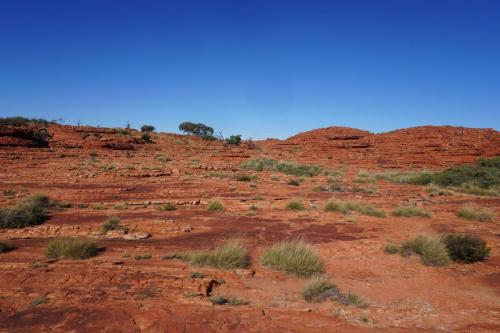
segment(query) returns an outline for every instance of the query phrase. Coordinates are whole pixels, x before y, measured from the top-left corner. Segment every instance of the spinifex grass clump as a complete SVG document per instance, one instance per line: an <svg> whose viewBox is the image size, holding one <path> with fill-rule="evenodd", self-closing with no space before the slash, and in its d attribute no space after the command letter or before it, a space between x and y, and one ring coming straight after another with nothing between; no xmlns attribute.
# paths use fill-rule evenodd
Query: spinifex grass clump
<svg viewBox="0 0 500 333"><path fill-rule="evenodd" d="M99 249L95 242L92 240L81 238L56 238L48 242L45 252L46 257L51 258L81 259L85 259L97 255Z"/></svg>
<svg viewBox="0 0 500 333"><path fill-rule="evenodd" d="M231 240L211 250L195 251L191 252L171 254L163 257L163 259L180 259L186 261L192 265L197 266L207 266L219 269L225 269L246 268L249 264L249 255L245 246L238 240Z"/></svg>
<svg viewBox="0 0 500 333"><path fill-rule="evenodd" d="M438 172L396 172L380 174L375 175L377 178L397 182L419 185L426 185L433 184L442 187L448 187L466 193L481 195L500 195L500 156L489 160L481 160L471 165L464 165L454 166Z"/></svg>
<svg viewBox="0 0 500 333"><path fill-rule="evenodd" d="M175 204L168 202L163 204L162 204L159 206L157 208L158 211L175 211L177 208Z"/></svg>
<svg viewBox="0 0 500 333"><path fill-rule="evenodd" d="M285 205L285 209L291 211L302 211L306 209L302 201L298 200L291 200Z"/></svg>
<svg viewBox="0 0 500 333"><path fill-rule="evenodd" d="M334 284L329 281L327 276L323 274L314 275L310 280L309 279L301 291L302 297L308 302L313 303L317 302L321 302L333 297L339 293L338 288Z"/></svg>
<svg viewBox="0 0 500 333"><path fill-rule="evenodd" d="M443 236L442 241L446 247L452 260L467 263L472 263L477 261L481 261L489 256L490 248L488 248L485 241L478 237L470 235L456 235L450 234Z"/></svg>
<svg viewBox="0 0 500 333"><path fill-rule="evenodd" d="M47 209L51 206L51 202L48 196L39 194L23 200L17 203L14 207L8 208L0 208L0 228L21 228L42 223L47 217Z"/></svg>
<svg viewBox="0 0 500 333"><path fill-rule="evenodd" d="M208 211L223 211L224 209L224 208L221 202L217 200L213 200L208 203L207 208Z"/></svg>
<svg viewBox="0 0 500 333"><path fill-rule="evenodd" d="M114 230L120 230L124 232L128 232L128 228L120 224L120 218L116 217L110 217L105 220L105 222L101 225L100 230L104 233Z"/></svg>
<svg viewBox="0 0 500 333"><path fill-rule="evenodd" d="M324 210L326 212L339 212L343 214L347 214L351 212L351 211L355 211L360 213L364 215L379 217L385 217L386 215L385 211L378 210L371 206L367 204L357 202L347 201L346 202L331 200L325 205Z"/></svg>
<svg viewBox="0 0 500 333"><path fill-rule="evenodd" d="M310 177L318 175L321 173L322 169L320 166L314 165L304 165L296 164L291 162L279 161L273 159L267 158L258 158L260 159L249 160L243 164L243 168L246 169L258 171L277 171L281 172L285 174L299 176L306 176Z"/></svg>
<svg viewBox="0 0 500 333"><path fill-rule="evenodd" d="M313 250L312 246L301 240L291 240L293 241L280 242L265 250L261 257L262 264L271 268L282 271L289 274L308 277L323 271L323 264L321 259L317 253Z"/></svg>
<svg viewBox="0 0 500 333"><path fill-rule="evenodd" d="M400 251L401 255L405 256L409 256L413 253L419 254L424 265L433 266L443 266L447 265L450 261L450 257L447 249L444 243L440 239L436 238L430 238L421 235L406 241L401 245Z"/></svg>
<svg viewBox="0 0 500 333"><path fill-rule="evenodd" d="M476 208L469 206L464 206L457 211L457 216L463 219L470 220L474 220L482 222L489 222L492 220L492 216L491 212L488 211L483 209Z"/></svg>
<svg viewBox="0 0 500 333"><path fill-rule="evenodd" d="M396 217L419 217L430 218L431 214L430 213L416 207L406 206L402 207L399 207L393 210L392 215Z"/></svg>

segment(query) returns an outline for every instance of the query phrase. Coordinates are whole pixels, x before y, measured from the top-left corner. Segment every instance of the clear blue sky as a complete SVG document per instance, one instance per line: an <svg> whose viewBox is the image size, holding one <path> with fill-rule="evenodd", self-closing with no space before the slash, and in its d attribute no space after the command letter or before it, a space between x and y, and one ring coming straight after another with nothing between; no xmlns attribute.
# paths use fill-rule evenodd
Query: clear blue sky
<svg viewBox="0 0 500 333"><path fill-rule="evenodd" d="M184 120L207 123L227 135L239 133L254 138L278 137L283 139L300 131L333 125L349 126L377 132L426 124L500 128L500 0L474 0L315 1L231 0L221 1L199 0L145 1L67 0L0 0L0 116L19 115L52 119L62 117L67 125L77 123L107 126L124 126L129 120L133 127L151 124L164 131L176 131L178 124Z"/></svg>

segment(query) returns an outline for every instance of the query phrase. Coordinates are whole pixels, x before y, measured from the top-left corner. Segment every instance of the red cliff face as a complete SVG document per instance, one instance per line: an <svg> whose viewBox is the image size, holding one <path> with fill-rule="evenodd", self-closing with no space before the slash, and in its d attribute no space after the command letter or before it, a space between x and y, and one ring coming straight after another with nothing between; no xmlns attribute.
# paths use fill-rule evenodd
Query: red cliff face
<svg viewBox="0 0 500 333"><path fill-rule="evenodd" d="M500 155L500 133L492 129L478 129L444 126L423 126L377 134L345 127L329 127L301 133L282 141L268 143L269 148L275 150L295 151L302 160L316 161L329 164L338 164L357 165L361 167L386 168L434 168L463 163L471 162L479 158L486 158Z"/></svg>

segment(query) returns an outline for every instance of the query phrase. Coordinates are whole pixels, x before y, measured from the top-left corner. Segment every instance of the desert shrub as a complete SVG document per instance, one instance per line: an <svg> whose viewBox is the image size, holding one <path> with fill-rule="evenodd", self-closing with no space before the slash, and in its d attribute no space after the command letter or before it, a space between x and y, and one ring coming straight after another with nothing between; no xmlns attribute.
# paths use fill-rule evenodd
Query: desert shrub
<svg viewBox="0 0 500 333"><path fill-rule="evenodd" d="M15 249L15 247L6 242L0 241L0 253L5 253L11 251Z"/></svg>
<svg viewBox="0 0 500 333"><path fill-rule="evenodd" d="M185 133L197 136L206 139L215 139L213 136L214 131L213 128L201 123L184 122L179 125L179 130Z"/></svg>
<svg viewBox="0 0 500 333"><path fill-rule="evenodd" d="M177 208L175 204L168 202L163 204L162 204L159 206L157 208L158 211L175 211Z"/></svg>
<svg viewBox="0 0 500 333"><path fill-rule="evenodd" d="M249 264L249 255L247 250L241 242L237 240L231 240L211 250L199 251L177 255L177 258L184 260L195 266L208 266L221 269L246 268Z"/></svg>
<svg viewBox="0 0 500 333"><path fill-rule="evenodd" d="M314 165L302 165L289 162L282 161L278 161L273 159L267 158L258 158L260 159L250 160L246 161L242 166L244 169L248 169L258 171L277 171L281 172L285 174L297 176L306 176L310 177L315 176L321 173L321 167Z"/></svg>
<svg viewBox="0 0 500 333"><path fill-rule="evenodd" d="M408 256L413 252L420 255L422 261L424 265L433 266L443 266L447 265L450 261L450 257L447 249L444 243L439 239L429 238L421 235L406 241L402 245L399 252L404 256Z"/></svg>
<svg viewBox="0 0 500 333"><path fill-rule="evenodd" d="M355 211L365 215L377 217L385 217L386 215L385 211L378 210L367 204L357 202L349 201L344 202L331 200L324 206L324 211L329 212L339 212L345 214Z"/></svg>
<svg viewBox="0 0 500 333"><path fill-rule="evenodd" d="M457 216L463 219L470 220L476 220L482 222L488 222L492 220L492 215L489 211L472 207L470 206L464 206L457 211Z"/></svg>
<svg viewBox="0 0 500 333"><path fill-rule="evenodd" d="M21 228L42 223L47 217L47 209L51 206L51 202L48 196L39 194L20 201L13 207L9 208L0 208L0 228Z"/></svg>
<svg viewBox="0 0 500 333"><path fill-rule="evenodd" d="M243 299L235 297L227 297L220 295L216 295L218 296L213 297L210 299L213 305L222 305L227 304L233 306L240 306L249 304L249 302Z"/></svg>
<svg viewBox="0 0 500 333"><path fill-rule="evenodd" d="M151 135L147 132L143 133L141 135L141 140L145 141L146 142L152 142Z"/></svg>
<svg viewBox="0 0 500 333"><path fill-rule="evenodd" d="M141 127L141 131L144 132L153 132L155 129L155 127L151 125L144 125Z"/></svg>
<svg viewBox="0 0 500 333"><path fill-rule="evenodd" d="M285 209L291 211L302 211L306 209L302 201L296 200L291 200L285 205Z"/></svg>
<svg viewBox="0 0 500 333"><path fill-rule="evenodd" d="M256 177L252 175L245 174L241 174L239 175L235 175L234 178L235 180L243 182L249 182L255 179Z"/></svg>
<svg viewBox="0 0 500 333"><path fill-rule="evenodd" d="M33 124L33 125L42 126L47 126L56 122L53 121L49 121L45 119L39 118L27 118L19 116L15 116L17 117L8 117L0 118L0 125L5 126L21 126Z"/></svg>
<svg viewBox="0 0 500 333"><path fill-rule="evenodd" d="M488 248L486 242L480 238L472 235L466 235L450 234L443 236L442 241L446 247L452 260L467 263L472 263L477 261L481 261L489 256L490 248Z"/></svg>
<svg viewBox="0 0 500 333"><path fill-rule="evenodd" d="M288 181L287 184L293 186L298 186L300 185L300 181L296 179L292 179Z"/></svg>
<svg viewBox="0 0 500 333"><path fill-rule="evenodd" d="M338 293L338 289L333 283L329 282L328 277L323 274L317 274L308 280L305 285L301 291L302 297L308 302L312 303L325 301L333 296Z"/></svg>
<svg viewBox="0 0 500 333"><path fill-rule="evenodd" d="M241 135L232 135L224 141L227 142L225 143L232 145L239 145L241 143L242 139L241 140Z"/></svg>
<svg viewBox="0 0 500 333"><path fill-rule="evenodd" d="M190 277L196 279L200 279L204 277L204 274L200 272L192 272L190 275Z"/></svg>
<svg viewBox="0 0 500 333"><path fill-rule="evenodd" d="M49 241L45 250L45 256L49 258L56 258L79 259L85 259L96 255L99 251L99 249L94 241L92 240L81 238L56 238Z"/></svg>
<svg viewBox="0 0 500 333"><path fill-rule="evenodd" d="M399 217L421 217L430 218L431 214L423 210L416 207L406 206L402 207L399 207L393 210L392 215L392 216Z"/></svg>
<svg viewBox="0 0 500 333"><path fill-rule="evenodd" d="M220 201L216 200L213 200L208 203L207 208L208 211L223 211L224 209L223 205Z"/></svg>
<svg viewBox="0 0 500 333"><path fill-rule="evenodd" d="M347 302L348 304L353 305L359 308L363 309L368 307L368 303L359 296L349 291L349 292L346 296Z"/></svg>
<svg viewBox="0 0 500 333"><path fill-rule="evenodd" d="M389 254L395 254L399 252L400 250L400 248L396 245L389 243L390 244L386 244L385 248L384 246L384 251Z"/></svg>
<svg viewBox="0 0 500 333"><path fill-rule="evenodd" d="M116 217L108 217L102 225L101 224L100 230L104 233L114 230L121 230L127 233L128 229L128 228L120 224L120 218Z"/></svg>
<svg viewBox="0 0 500 333"><path fill-rule="evenodd" d="M133 259L134 258L136 260L143 260L150 259L153 257L149 254L148 253L144 254L138 254L134 255Z"/></svg>
<svg viewBox="0 0 500 333"><path fill-rule="evenodd" d="M430 196L451 196L452 194L452 192L444 188L433 183L431 183L427 186L426 190L427 194L428 192Z"/></svg>
<svg viewBox="0 0 500 333"><path fill-rule="evenodd" d="M120 128L114 128L115 133L122 135L130 135L130 131L128 129Z"/></svg>
<svg viewBox="0 0 500 333"><path fill-rule="evenodd" d="M278 243L267 249L263 253L261 257L262 264L271 268L282 271L288 274L292 274L298 276L302 276L309 277L317 273L321 273L323 270L323 264L318 254L313 250L312 246L301 240L293 240L291 241Z"/></svg>

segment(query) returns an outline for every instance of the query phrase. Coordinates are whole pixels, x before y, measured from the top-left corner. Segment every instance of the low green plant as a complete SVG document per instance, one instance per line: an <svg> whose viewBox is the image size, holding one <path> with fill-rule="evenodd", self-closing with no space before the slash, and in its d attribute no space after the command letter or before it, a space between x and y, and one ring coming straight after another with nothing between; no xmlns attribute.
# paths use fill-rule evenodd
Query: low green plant
<svg viewBox="0 0 500 333"><path fill-rule="evenodd" d="M108 217L102 225L101 224L100 230L104 233L114 230L121 230L125 232L128 232L128 228L122 225L121 225L119 217Z"/></svg>
<svg viewBox="0 0 500 333"><path fill-rule="evenodd" d="M285 205L285 209L291 211L302 211L306 209L304 204L302 201L298 200L291 200Z"/></svg>
<svg viewBox="0 0 500 333"><path fill-rule="evenodd" d="M293 186L300 186L300 182L301 184L300 180L294 179L292 179L288 181L287 184Z"/></svg>
<svg viewBox="0 0 500 333"><path fill-rule="evenodd" d="M400 250L400 248L398 246L391 243L389 243L384 247L384 251L389 254L395 254L399 252Z"/></svg>
<svg viewBox="0 0 500 333"><path fill-rule="evenodd" d="M328 277L324 274L317 274L308 280L303 288L302 287L301 294L302 296L307 302L312 303L321 302L333 297L333 296L339 292L337 287L333 283L329 282Z"/></svg>
<svg viewBox="0 0 500 333"><path fill-rule="evenodd" d="M431 214L430 213L416 207L407 206L403 206L397 208L393 210L392 215L392 216L399 217L419 217L430 218Z"/></svg>
<svg viewBox="0 0 500 333"><path fill-rule="evenodd" d="M5 228L21 228L42 223L47 217L47 211L50 206L51 208L52 203L48 196L40 194L34 195L29 198L19 201L13 208L0 208L0 229Z"/></svg>
<svg viewBox="0 0 500 333"><path fill-rule="evenodd" d="M279 161L273 159L267 158L258 158L260 159L250 160L246 161L242 166L244 169L248 169L258 171L277 171L281 172L285 174L299 176L306 176L310 177L318 175L321 173L322 169L320 166L314 165L304 165L296 164L291 162Z"/></svg>
<svg viewBox="0 0 500 333"><path fill-rule="evenodd" d="M81 238L56 238L49 241L45 250L45 256L49 258L83 259L85 259L97 255L99 249L95 242L92 240Z"/></svg>
<svg viewBox="0 0 500 333"><path fill-rule="evenodd" d="M143 260L150 259L152 258L151 254L145 253L147 254L138 254L134 255L133 259L134 258L136 260Z"/></svg>
<svg viewBox="0 0 500 333"><path fill-rule="evenodd" d="M293 240L291 241L281 242L274 245L264 251L261 257L261 263L265 266L291 274L298 276L302 276L309 277L323 271L323 264L321 259L317 253L313 250L312 246L301 240Z"/></svg>
<svg viewBox="0 0 500 333"><path fill-rule="evenodd" d="M349 201L344 202L340 201L331 200L324 206L324 211L329 212L339 212L343 214L347 214L353 211L355 211L365 215L377 217L386 217L386 213L384 211L378 210L367 204L357 202Z"/></svg>
<svg viewBox="0 0 500 333"><path fill-rule="evenodd" d="M230 137L225 140L226 144L235 145L240 145L241 141L242 141L241 136L242 135L231 135Z"/></svg>
<svg viewBox="0 0 500 333"><path fill-rule="evenodd" d="M368 303L359 296L349 291L350 292L346 295L347 301L348 304L353 305L359 308L364 309L368 307Z"/></svg>
<svg viewBox="0 0 500 333"><path fill-rule="evenodd" d="M35 299L31 302L31 306L34 307L40 305L45 304L49 302L49 298L45 296L43 296Z"/></svg>
<svg viewBox="0 0 500 333"><path fill-rule="evenodd" d="M400 251L401 255L406 256L411 255L411 253L415 253L420 255L423 264L430 266L443 266L447 265L450 261L450 257L447 249L444 243L440 239L436 238L429 238L425 236L421 235L406 241L401 245Z"/></svg>
<svg viewBox="0 0 500 333"><path fill-rule="evenodd" d="M257 178L256 177L252 175L245 174L241 174L239 175L235 175L234 178L235 180L243 182L248 182L252 181Z"/></svg>
<svg viewBox="0 0 500 333"><path fill-rule="evenodd" d="M489 222L492 220L492 216L491 212L488 211L483 209L475 208L471 206L464 206L457 211L457 216L463 219L470 220L474 220L482 222Z"/></svg>
<svg viewBox="0 0 500 333"><path fill-rule="evenodd" d="M220 201L216 200L213 200L208 203L207 208L208 211L222 211L224 210L224 206L223 205Z"/></svg>
<svg viewBox="0 0 500 333"><path fill-rule="evenodd" d="M489 255L490 251L485 241L478 237L471 235L448 234L443 237L442 241L446 247L452 260L460 262L468 263L472 263L486 259Z"/></svg>
<svg viewBox="0 0 500 333"><path fill-rule="evenodd" d="M190 275L191 278L199 279L204 278L204 274L200 272L192 272Z"/></svg>
<svg viewBox="0 0 500 333"><path fill-rule="evenodd" d="M177 254L176 258L184 260L190 263L191 265L204 267L205 266L213 267L219 269L223 269L246 268L249 264L249 255L245 246L239 240L231 240L211 250L196 251L182 254Z"/></svg>

